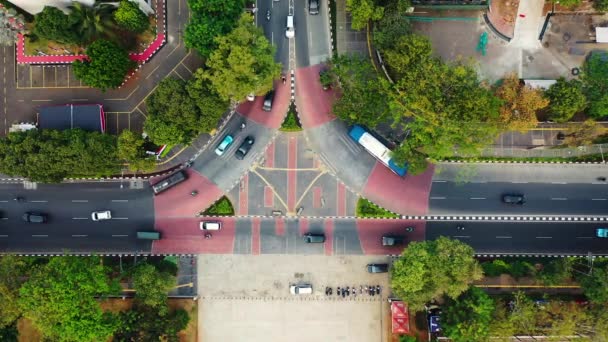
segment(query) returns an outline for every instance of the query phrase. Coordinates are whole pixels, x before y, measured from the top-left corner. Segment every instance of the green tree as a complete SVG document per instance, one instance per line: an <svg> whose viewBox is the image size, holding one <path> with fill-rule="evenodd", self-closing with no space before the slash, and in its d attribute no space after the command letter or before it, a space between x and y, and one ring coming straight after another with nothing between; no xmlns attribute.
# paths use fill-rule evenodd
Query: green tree
<svg viewBox="0 0 608 342"><path fill-rule="evenodd" d="M510 342L513 335L515 335L515 328L512 321L510 320L508 312L506 306L502 300L498 300L495 304L495 309L492 315L489 327L489 334L492 338L497 340L499 342Z"/></svg>
<svg viewBox="0 0 608 342"><path fill-rule="evenodd" d="M281 65L274 62L275 47L265 38L262 30L254 25L252 16L244 12L237 25L228 35L216 37L217 49L212 52L206 64L208 69L205 74L222 100L240 101L253 91L258 95L265 94L273 88L273 80L279 77L281 70Z"/></svg>
<svg viewBox="0 0 608 342"><path fill-rule="evenodd" d="M148 17L140 8L138 4L134 1L126 0L121 0L117 10L113 14L114 19L119 26L132 32L139 33L143 32L147 30L150 24Z"/></svg>
<svg viewBox="0 0 608 342"><path fill-rule="evenodd" d="M83 61L74 61L73 66L75 76L86 84L93 87L98 88L105 92L109 88L113 89L119 87L123 82L128 71L135 67L136 63L130 60L128 53L111 41L103 40L97 40L88 47L86 51L88 59Z"/></svg>
<svg viewBox="0 0 608 342"><path fill-rule="evenodd" d="M139 171L147 172L155 170L155 162L154 157L151 157L145 153L144 145L145 141L141 135L129 130L123 130L118 138L117 145L117 154L118 158L129 163L129 169L136 172Z"/></svg>
<svg viewBox="0 0 608 342"><path fill-rule="evenodd" d="M593 53L584 64L581 79L583 83L583 92L587 98L588 108L588 114L594 118L601 118L608 115L608 62L606 58L607 54L603 53Z"/></svg>
<svg viewBox="0 0 608 342"><path fill-rule="evenodd" d="M149 114L144 126L144 130L155 143L172 145L189 143L198 133L202 131L200 121L200 114L198 108L186 90L184 81L173 78L166 78L160 82L155 90L146 100L146 104Z"/></svg>
<svg viewBox="0 0 608 342"><path fill-rule="evenodd" d="M595 267L591 275L578 275L577 279L585 295L592 303L601 304L608 302L608 271L606 265L601 267Z"/></svg>
<svg viewBox="0 0 608 342"><path fill-rule="evenodd" d="M566 81L562 76L545 93L545 97L549 99L549 118L557 122L563 123L568 121L578 112L582 111L586 105L586 99L582 91L582 83L577 80Z"/></svg>
<svg viewBox="0 0 608 342"><path fill-rule="evenodd" d="M391 272L391 287L395 295L407 302L412 309L420 310L427 302L445 295L452 299L456 298L469 288L469 284L483 276L481 268L474 257L473 248L457 240L453 240L445 237L440 237L436 240L410 243L401 256L393 265Z"/></svg>
<svg viewBox="0 0 608 342"><path fill-rule="evenodd" d="M559 3L559 5L564 7L573 8L577 6L581 3L581 0L553 0L553 2L558 3Z"/></svg>
<svg viewBox="0 0 608 342"><path fill-rule="evenodd" d="M549 100L543 97L541 90L535 89L521 84L519 77L514 73L506 76L496 92L497 96L504 101L500 111L500 118L503 124L509 129L524 132L536 127L538 123L537 116L537 112L549 105Z"/></svg>
<svg viewBox="0 0 608 342"><path fill-rule="evenodd" d="M34 267L32 274L20 289L19 304L25 317L30 319L43 336L54 341L103 341L108 339L113 333L116 328L113 318L110 314L104 314L95 296L106 295L112 292L113 288L108 277L108 270L102 266L98 257L91 257L64 256L50 258L47 264Z"/></svg>
<svg viewBox="0 0 608 342"><path fill-rule="evenodd" d="M469 342L486 341L489 335L493 312L495 311L495 305L493 300L482 290L474 286L455 299L448 299L445 305L445 309L442 318L442 327L445 335L455 342Z"/></svg>
<svg viewBox="0 0 608 342"><path fill-rule="evenodd" d="M572 260L568 258L560 258L551 261L543 266L542 270L537 274L537 278L545 285L560 285L570 280L572 273Z"/></svg>
<svg viewBox="0 0 608 342"><path fill-rule="evenodd" d="M407 139L404 143L393 150L391 156L394 161L397 165L402 165L407 164L407 173L411 175L417 175L423 173L428 167L428 160L426 155L413 148L409 145Z"/></svg>
<svg viewBox="0 0 608 342"><path fill-rule="evenodd" d="M133 286L136 291L135 298L144 305L158 309L162 314L168 310L167 301L168 292L176 285L176 277L166 272L159 272L154 265L144 263L137 266L133 274Z"/></svg>
<svg viewBox="0 0 608 342"><path fill-rule="evenodd" d="M602 12L607 12L608 10L608 0L594 0L593 2L593 6L597 11Z"/></svg>
<svg viewBox="0 0 608 342"><path fill-rule="evenodd" d="M606 133L606 129L602 125L591 119L588 119L582 123L578 123L573 125L570 125L568 131L564 140L565 145L573 147L589 145L593 143L595 139L602 135Z"/></svg>
<svg viewBox="0 0 608 342"><path fill-rule="evenodd" d="M178 342L180 341L178 333L187 327L190 318L187 312L182 309L160 313L157 308L143 305L143 304L136 302L131 310L121 312L118 319L119 327L114 336L114 340L119 341L134 341L138 342L157 341Z"/></svg>
<svg viewBox="0 0 608 342"><path fill-rule="evenodd" d="M72 30L72 22L68 15L64 14L62 11L55 7L45 6L42 12L35 15L34 26L33 32L36 36L62 43L75 43L80 42L76 32Z"/></svg>
<svg viewBox="0 0 608 342"><path fill-rule="evenodd" d="M387 11L379 22L374 26L373 37L374 44L377 46L379 50L383 51L390 48L397 43L400 37L409 35L411 32L411 24L405 15L397 11Z"/></svg>
<svg viewBox="0 0 608 342"><path fill-rule="evenodd" d="M116 27L112 15L115 10L113 6L108 4L99 4L92 7L87 6L80 2L74 1L68 7L70 10L69 18L78 37L80 42L84 44L87 44L104 36L113 37L114 35L113 31Z"/></svg>
<svg viewBox="0 0 608 342"><path fill-rule="evenodd" d="M538 310L533 301L522 292L520 290L514 294L514 297L511 303L511 313L509 319L513 325L516 333L529 334L534 334L536 331L537 323L536 318L536 314Z"/></svg>
<svg viewBox="0 0 608 342"><path fill-rule="evenodd" d="M187 47L196 49L202 57L207 58L217 46L215 39L216 37L227 34L235 27L239 17L242 13L245 6L245 0L239 0L230 1L220 0L188 0L188 4L192 14L190 21L186 27L184 39Z"/></svg>
<svg viewBox="0 0 608 342"><path fill-rule="evenodd" d="M382 18L384 13L384 8L375 4L373 0L346 0L346 10L350 12L352 17L351 27L355 30L360 30L366 27L369 20L378 20Z"/></svg>
<svg viewBox="0 0 608 342"><path fill-rule="evenodd" d="M9 327L14 324L17 319L21 316L21 310L18 304L19 290L26 276L31 263L31 259L27 257L18 257L10 255L0 256L0 306L3 310L0 310L0 330Z"/></svg>
<svg viewBox="0 0 608 342"><path fill-rule="evenodd" d="M189 95L193 100L201 112L200 131L209 132L217 127L219 121L223 115L228 110L230 103L228 101L221 99L210 82L206 77L203 69L201 67L195 71L193 76L188 82L186 88Z"/></svg>

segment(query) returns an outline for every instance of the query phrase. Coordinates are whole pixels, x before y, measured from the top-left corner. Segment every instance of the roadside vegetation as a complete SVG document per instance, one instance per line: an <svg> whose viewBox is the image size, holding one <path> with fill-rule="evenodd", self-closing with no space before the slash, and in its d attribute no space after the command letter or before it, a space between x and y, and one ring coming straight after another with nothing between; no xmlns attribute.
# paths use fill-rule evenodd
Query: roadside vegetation
<svg viewBox="0 0 608 342"><path fill-rule="evenodd" d="M33 326L45 340L58 341L105 341L112 337L117 341L149 341L162 339L172 341L176 340L178 332L185 328L190 320L188 312L181 309L174 310L169 308L167 301L167 292L176 285L175 264L167 265L168 261L148 259L141 259L132 265L115 264L110 266L99 257L64 256L52 257L19 257L7 255L0 257L0 302L2 306L0 313L0 335L3 341L12 341L5 336L16 336L18 322L25 321ZM121 312L114 312L102 309L102 304L107 301L108 296L122 296L122 287L131 285L135 292L132 307ZM18 324L22 329L26 324Z"/></svg>
<svg viewBox="0 0 608 342"><path fill-rule="evenodd" d="M399 218L400 216L387 210L380 207L368 200L364 198L359 198L357 202L356 209L356 216L362 218Z"/></svg>
<svg viewBox="0 0 608 342"><path fill-rule="evenodd" d="M210 216L232 216L235 214L233 205L227 197L223 196L209 208L203 212L203 215Z"/></svg>
<svg viewBox="0 0 608 342"><path fill-rule="evenodd" d="M290 106L288 113L286 117L281 126L280 130L286 132L293 132L302 131L302 129L297 116L295 106L293 103Z"/></svg>

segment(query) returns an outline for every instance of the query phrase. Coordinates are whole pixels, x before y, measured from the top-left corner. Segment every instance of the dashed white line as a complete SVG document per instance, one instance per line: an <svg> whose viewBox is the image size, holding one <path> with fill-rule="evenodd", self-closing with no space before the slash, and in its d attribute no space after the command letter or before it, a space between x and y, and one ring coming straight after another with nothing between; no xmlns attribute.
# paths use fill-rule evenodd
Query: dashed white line
<svg viewBox="0 0 608 342"><path fill-rule="evenodd" d="M454 236L454 238L470 238L470 236Z"/></svg>
<svg viewBox="0 0 608 342"><path fill-rule="evenodd" d="M4 238L9 236L8 235L0 235L0 238Z"/></svg>
<svg viewBox="0 0 608 342"><path fill-rule="evenodd" d="M48 237L48 235L32 235L32 237Z"/></svg>
<svg viewBox="0 0 608 342"><path fill-rule="evenodd" d="M112 237L126 237L129 235L112 235Z"/></svg>
<svg viewBox="0 0 608 342"><path fill-rule="evenodd" d="M483 184L488 182L486 181L471 181L471 183L478 184Z"/></svg>
<svg viewBox="0 0 608 342"><path fill-rule="evenodd" d="M128 217L112 217L113 220L128 220Z"/></svg>
<svg viewBox="0 0 608 342"><path fill-rule="evenodd" d="M510 183L514 184L526 184L529 182L525 181L514 181Z"/></svg>
<svg viewBox="0 0 608 342"><path fill-rule="evenodd" d="M510 239L513 237L509 236L496 236L497 239Z"/></svg>
<svg viewBox="0 0 608 342"><path fill-rule="evenodd" d="M73 200L70 202L77 203L86 203L89 201L87 200Z"/></svg>
<svg viewBox="0 0 608 342"><path fill-rule="evenodd" d="M77 235L72 235L72 237L86 237L89 235L85 235L75 234Z"/></svg>
<svg viewBox="0 0 608 342"><path fill-rule="evenodd" d="M89 218L87 217L74 217L71 219L76 220L86 220Z"/></svg>
<svg viewBox="0 0 608 342"><path fill-rule="evenodd" d="M564 201L568 199L566 198L551 198L551 200L560 201Z"/></svg>
<svg viewBox="0 0 608 342"><path fill-rule="evenodd" d="M32 203L45 203L49 201L46 200L33 200L28 202Z"/></svg>
<svg viewBox="0 0 608 342"><path fill-rule="evenodd" d="M437 183L445 183L448 181L444 180L435 180L432 182Z"/></svg>
<svg viewBox="0 0 608 342"><path fill-rule="evenodd" d="M551 184L568 184L565 182L551 182Z"/></svg>
<svg viewBox="0 0 608 342"><path fill-rule="evenodd" d="M0 218L3 220L8 220L8 217L2 217L4 218Z"/></svg>
<svg viewBox="0 0 608 342"><path fill-rule="evenodd" d="M608 199L604 198L593 198L592 201L605 201Z"/></svg>
<svg viewBox="0 0 608 342"><path fill-rule="evenodd" d="M435 200L442 200L447 198L445 197L430 197L430 199Z"/></svg>
<svg viewBox="0 0 608 342"><path fill-rule="evenodd" d="M588 237L580 236L582 237L577 237L577 239L591 239L594 237Z"/></svg>
<svg viewBox="0 0 608 342"><path fill-rule="evenodd" d="M6 200L1 200L0 203L8 203L8 201Z"/></svg>
<svg viewBox="0 0 608 342"><path fill-rule="evenodd" d="M552 237L548 236L550 237L546 236L538 236L540 237L536 237L536 239L552 239Z"/></svg>
<svg viewBox="0 0 608 342"><path fill-rule="evenodd" d="M484 200L487 198L483 197L472 197L469 199L474 200Z"/></svg>
<svg viewBox="0 0 608 342"><path fill-rule="evenodd" d="M111 200L111 202L128 202L128 200Z"/></svg>

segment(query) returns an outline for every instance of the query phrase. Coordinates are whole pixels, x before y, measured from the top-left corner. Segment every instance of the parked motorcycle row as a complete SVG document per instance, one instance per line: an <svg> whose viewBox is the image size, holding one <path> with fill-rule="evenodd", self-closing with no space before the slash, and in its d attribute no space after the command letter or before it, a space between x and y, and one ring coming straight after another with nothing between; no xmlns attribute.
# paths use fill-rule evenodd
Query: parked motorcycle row
<svg viewBox="0 0 608 342"><path fill-rule="evenodd" d="M381 285L361 285L358 287L354 286L338 287L335 290L335 295L343 297L343 298L348 297L355 297L358 295L362 296L365 295L373 296L377 295L381 295ZM325 295L330 296L334 295L334 288L330 287L326 287L325 291Z"/></svg>

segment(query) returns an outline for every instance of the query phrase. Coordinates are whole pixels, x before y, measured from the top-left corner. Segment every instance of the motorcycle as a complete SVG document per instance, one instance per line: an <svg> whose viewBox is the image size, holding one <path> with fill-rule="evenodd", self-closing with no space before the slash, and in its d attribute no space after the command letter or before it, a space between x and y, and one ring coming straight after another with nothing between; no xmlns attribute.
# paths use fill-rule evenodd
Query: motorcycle
<svg viewBox="0 0 608 342"><path fill-rule="evenodd" d="M267 10L266 17L266 18L269 22L271 18L271 11L269 10Z"/></svg>

